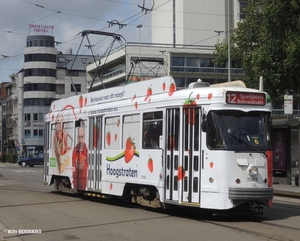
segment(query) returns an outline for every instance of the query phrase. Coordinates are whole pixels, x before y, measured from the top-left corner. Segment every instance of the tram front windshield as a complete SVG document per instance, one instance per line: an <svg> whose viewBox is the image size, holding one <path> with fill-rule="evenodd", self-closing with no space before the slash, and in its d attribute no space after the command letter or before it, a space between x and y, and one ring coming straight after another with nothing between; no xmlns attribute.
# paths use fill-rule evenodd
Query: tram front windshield
<svg viewBox="0 0 300 241"><path fill-rule="evenodd" d="M241 150L262 151L270 149L270 112L245 112L234 110L223 110L221 111L210 111L207 117L207 144L210 149L235 150Z"/></svg>

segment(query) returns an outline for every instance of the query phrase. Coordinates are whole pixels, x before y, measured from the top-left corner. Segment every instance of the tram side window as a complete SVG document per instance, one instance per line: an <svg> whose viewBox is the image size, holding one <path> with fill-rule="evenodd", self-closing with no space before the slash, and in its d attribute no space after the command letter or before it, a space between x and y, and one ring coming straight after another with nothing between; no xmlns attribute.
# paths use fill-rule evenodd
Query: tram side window
<svg viewBox="0 0 300 241"><path fill-rule="evenodd" d="M122 141L123 149L131 149L135 147L135 149L140 149L140 114L135 114L131 115L127 115L123 116L123 120L122 137Z"/></svg>
<svg viewBox="0 0 300 241"><path fill-rule="evenodd" d="M67 151L72 149L73 144L73 123L71 122L63 122L57 121L51 125L51 133L53 141L50 143L53 144L52 149L53 149L60 155L64 155Z"/></svg>
<svg viewBox="0 0 300 241"><path fill-rule="evenodd" d="M207 146L212 149L223 149L224 147L222 139L221 140L220 135L216 125L214 123L213 119L211 115L208 115L207 118L206 124L205 128L207 132Z"/></svg>
<svg viewBox="0 0 300 241"><path fill-rule="evenodd" d="M120 116L115 116L113 117L109 117L105 118L105 128L104 145L105 149L110 150L115 150L120 148L120 135L119 137L120 129Z"/></svg>
<svg viewBox="0 0 300 241"><path fill-rule="evenodd" d="M70 156L74 147L74 123L72 122L63 122L62 119L61 119L51 125L51 149L53 150L51 158L54 158L56 161L55 165L57 166L59 173L61 173L69 166L71 161Z"/></svg>
<svg viewBox="0 0 300 241"><path fill-rule="evenodd" d="M143 116L143 148L146 149L158 149L159 147L159 141L160 137L162 134L162 124L163 114L162 110L157 112L152 112L144 113Z"/></svg>

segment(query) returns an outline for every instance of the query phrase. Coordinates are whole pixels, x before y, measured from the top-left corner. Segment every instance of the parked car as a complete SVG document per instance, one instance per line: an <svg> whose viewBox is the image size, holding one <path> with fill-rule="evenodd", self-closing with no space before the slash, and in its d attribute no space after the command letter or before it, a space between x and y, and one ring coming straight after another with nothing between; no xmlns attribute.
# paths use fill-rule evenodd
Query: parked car
<svg viewBox="0 0 300 241"><path fill-rule="evenodd" d="M22 166L23 167L29 166L32 167L36 165L44 165L44 157L43 153L40 153L36 156L35 156L24 158L20 158L18 161L18 165Z"/></svg>

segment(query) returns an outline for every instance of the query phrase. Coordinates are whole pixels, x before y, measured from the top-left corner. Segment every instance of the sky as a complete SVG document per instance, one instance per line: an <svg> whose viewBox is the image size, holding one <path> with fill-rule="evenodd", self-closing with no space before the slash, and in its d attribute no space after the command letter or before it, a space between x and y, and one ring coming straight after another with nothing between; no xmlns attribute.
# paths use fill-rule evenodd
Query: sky
<svg viewBox="0 0 300 241"><path fill-rule="evenodd" d="M10 75L17 73L23 68L24 60L24 49L26 46L26 37L30 35L37 35L34 31L33 25L41 25L54 26L47 34L55 37L56 45L57 50L66 53L67 49L72 49L73 54L98 54L101 56L108 49L114 38L101 35L89 35L88 39L82 36L81 32L87 30L93 30L119 34L122 36L122 43L129 42L151 42L151 13L150 9L160 8L157 6L151 6L156 2L153 0L50 0L0 0L0 82L10 82ZM120 43L115 41L113 48L119 47ZM144 26L140 29L136 28L140 24ZM88 49L89 41L93 47Z"/></svg>

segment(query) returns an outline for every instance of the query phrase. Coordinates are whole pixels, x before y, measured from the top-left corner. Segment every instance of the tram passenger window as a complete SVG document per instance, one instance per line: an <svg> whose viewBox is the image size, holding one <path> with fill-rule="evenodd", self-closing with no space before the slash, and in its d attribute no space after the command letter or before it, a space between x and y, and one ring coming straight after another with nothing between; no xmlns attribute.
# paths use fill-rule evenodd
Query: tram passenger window
<svg viewBox="0 0 300 241"><path fill-rule="evenodd" d="M131 115L127 115L123 116L123 122L122 120L123 125L122 132L122 145L124 149L126 148L127 150L128 146L128 145L132 147L133 146L137 149L141 149L140 143L140 139L141 135L140 131L141 123L140 118L141 120L140 114L129 114ZM119 128L119 121L117 120L116 128Z"/></svg>
<svg viewBox="0 0 300 241"><path fill-rule="evenodd" d="M157 137L157 133L156 129L150 126L146 127L145 127L144 131L143 142L143 148L148 149L157 149L158 147Z"/></svg>
<svg viewBox="0 0 300 241"><path fill-rule="evenodd" d="M104 121L104 134L103 132L104 138L104 148L108 150L116 150L120 148L121 141L120 126L121 121L120 116L114 116L110 117L106 117ZM123 133L122 137L127 139L130 135L131 134L126 134L128 133L130 128L136 128L136 126L135 125L131 125L131 121L132 117L131 116L127 118L124 117L123 124ZM134 135L130 137L134 138Z"/></svg>
<svg viewBox="0 0 300 241"><path fill-rule="evenodd" d="M162 134L162 112L151 112L149 113L144 113L143 116L143 138L142 136L143 144L143 148L146 149L158 149L159 147L159 139Z"/></svg>

